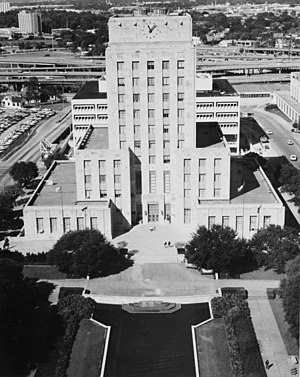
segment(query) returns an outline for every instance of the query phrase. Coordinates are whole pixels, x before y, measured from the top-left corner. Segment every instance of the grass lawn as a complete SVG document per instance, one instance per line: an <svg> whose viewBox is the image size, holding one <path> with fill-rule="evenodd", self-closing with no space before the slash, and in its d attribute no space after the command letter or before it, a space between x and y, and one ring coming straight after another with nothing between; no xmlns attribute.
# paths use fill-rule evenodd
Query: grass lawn
<svg viewBox="0 0 300 377"><path fill-rule="evenodd" d="M101 367L105 341L106 329L88 319L82 319L72 350L69 367L67 371L67 377L99 377Z"/></svg>
<svg viewBox="0 0 300 377"><path fill-rule="evenodd" d="M246 280L281 280L284 276L284 274L280 274L276 273L273 269L271 269L264 271L264 268L260 268L260 269L251 272L245 273L240 275L240 278Z"/></svg>
<svg viewBox="0 0 300 377"><path fill-rule="evenodd" d="M273 300L269 300L273 313L280 331L282 337L289 355L299 355L299 349L296 342L295 338L292 337L289 331L289 326L287 322L285 320L285 313L282 304L282 299L279 297L275 297L277 298Z"/></svg>
<svg viewBox="0 0 300 377"><path fill-rule="evenodd" d="M239 316L234 322L234 329L238 342L240 353L242 363L245 377L267 377L266 373L256 337L252 324L251 320L246 317Z"/></svg>
<svg viewBox="0 0 300 377"><path fill-rule="evenodd" d="M215 319L207 323L198 327L195 331L199 364L200 376L211 377L232 377L232 372L230 362L229 352L226 340L224 324L222 319Z"/></svg>
<svg viewBox="0 0 300 377"><path fill-rule="evenodd" d="M24 265L23 269L23 273L24 277L34 278L47 280L56 279L66 279L66 274L58 271L58 268L54 266L44 265Z"/></svg>

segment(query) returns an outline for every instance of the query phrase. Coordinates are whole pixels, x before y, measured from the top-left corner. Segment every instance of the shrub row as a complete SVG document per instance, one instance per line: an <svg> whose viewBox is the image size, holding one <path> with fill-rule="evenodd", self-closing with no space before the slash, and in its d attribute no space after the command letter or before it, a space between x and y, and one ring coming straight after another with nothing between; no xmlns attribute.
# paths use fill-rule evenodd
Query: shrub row
<svg viewBox="0 0 300 377"><path fill-rule="evenodd" d="M90 298L85 298L79 295L73 294L74 295L69 295L59 301L58 306L58 312L64 323L65 328L65 332L60 348L59 357L56 364L55 369L55 373L54 377L66 377L67 368L68 368L73 345L79 327L80 321L84 318L91 318L94 308L95 302Z"/></svg>
<svg viewBox="0 0 300 377"><path fill-rule="evenodd" d="M211 302L212 306L212 310L214 318L220 318L224 319L226 338L229 349L230 360L234 377L243 377L248 375L248 363L255 361L256 366L257 376L266 376L266 374L262 361L254 329L251 321L250 310L247 302L239 295L232 294L219 297L213 298Z"/></svg>

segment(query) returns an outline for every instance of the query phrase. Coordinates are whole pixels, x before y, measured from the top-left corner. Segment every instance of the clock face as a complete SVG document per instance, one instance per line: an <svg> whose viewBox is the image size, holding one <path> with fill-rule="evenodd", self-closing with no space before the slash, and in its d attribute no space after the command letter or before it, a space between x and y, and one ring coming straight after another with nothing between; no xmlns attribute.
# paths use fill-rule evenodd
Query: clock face
<svg viewBox="0 0 300 377"><path fill-rule="evenodd" d="M143 34L146 38L150 39L154 39L159 33L159 29L157 25L153 22L145 22L143 26Z"/></svg>

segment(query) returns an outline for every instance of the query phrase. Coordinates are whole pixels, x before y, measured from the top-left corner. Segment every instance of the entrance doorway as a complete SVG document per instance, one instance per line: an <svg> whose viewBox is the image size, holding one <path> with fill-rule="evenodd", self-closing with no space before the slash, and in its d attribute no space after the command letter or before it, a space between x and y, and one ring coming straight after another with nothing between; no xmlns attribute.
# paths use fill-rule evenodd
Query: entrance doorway
<svg viewBox="0 0 300 377"><path fill-rule="evenodd" d="M156 204L148 204L148 222L158 222L159 220L159 205L158 203Z"/></svg>

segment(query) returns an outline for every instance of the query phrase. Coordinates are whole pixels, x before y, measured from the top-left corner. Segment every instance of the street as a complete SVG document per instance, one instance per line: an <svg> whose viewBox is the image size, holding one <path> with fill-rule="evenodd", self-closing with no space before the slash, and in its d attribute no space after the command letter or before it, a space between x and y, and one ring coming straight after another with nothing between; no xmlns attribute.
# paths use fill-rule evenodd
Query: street
<svg viewBox="0 0 300 377"><path fill-rule="evenodd" d="M71 123L71 114L68 114L61 122L57 122L63 117L63 114L67 114L70 110L70 106L67 106L64 110L58 113L54 116L42 122L36 129L30 139L13 152L11 156L4 160L0 161L0 182L1 186L5 186L14 183L8 173L11 166L16 162L21 161L19 160L38 162L40 158L40 141L46 138L52 143Z"/></svg>

